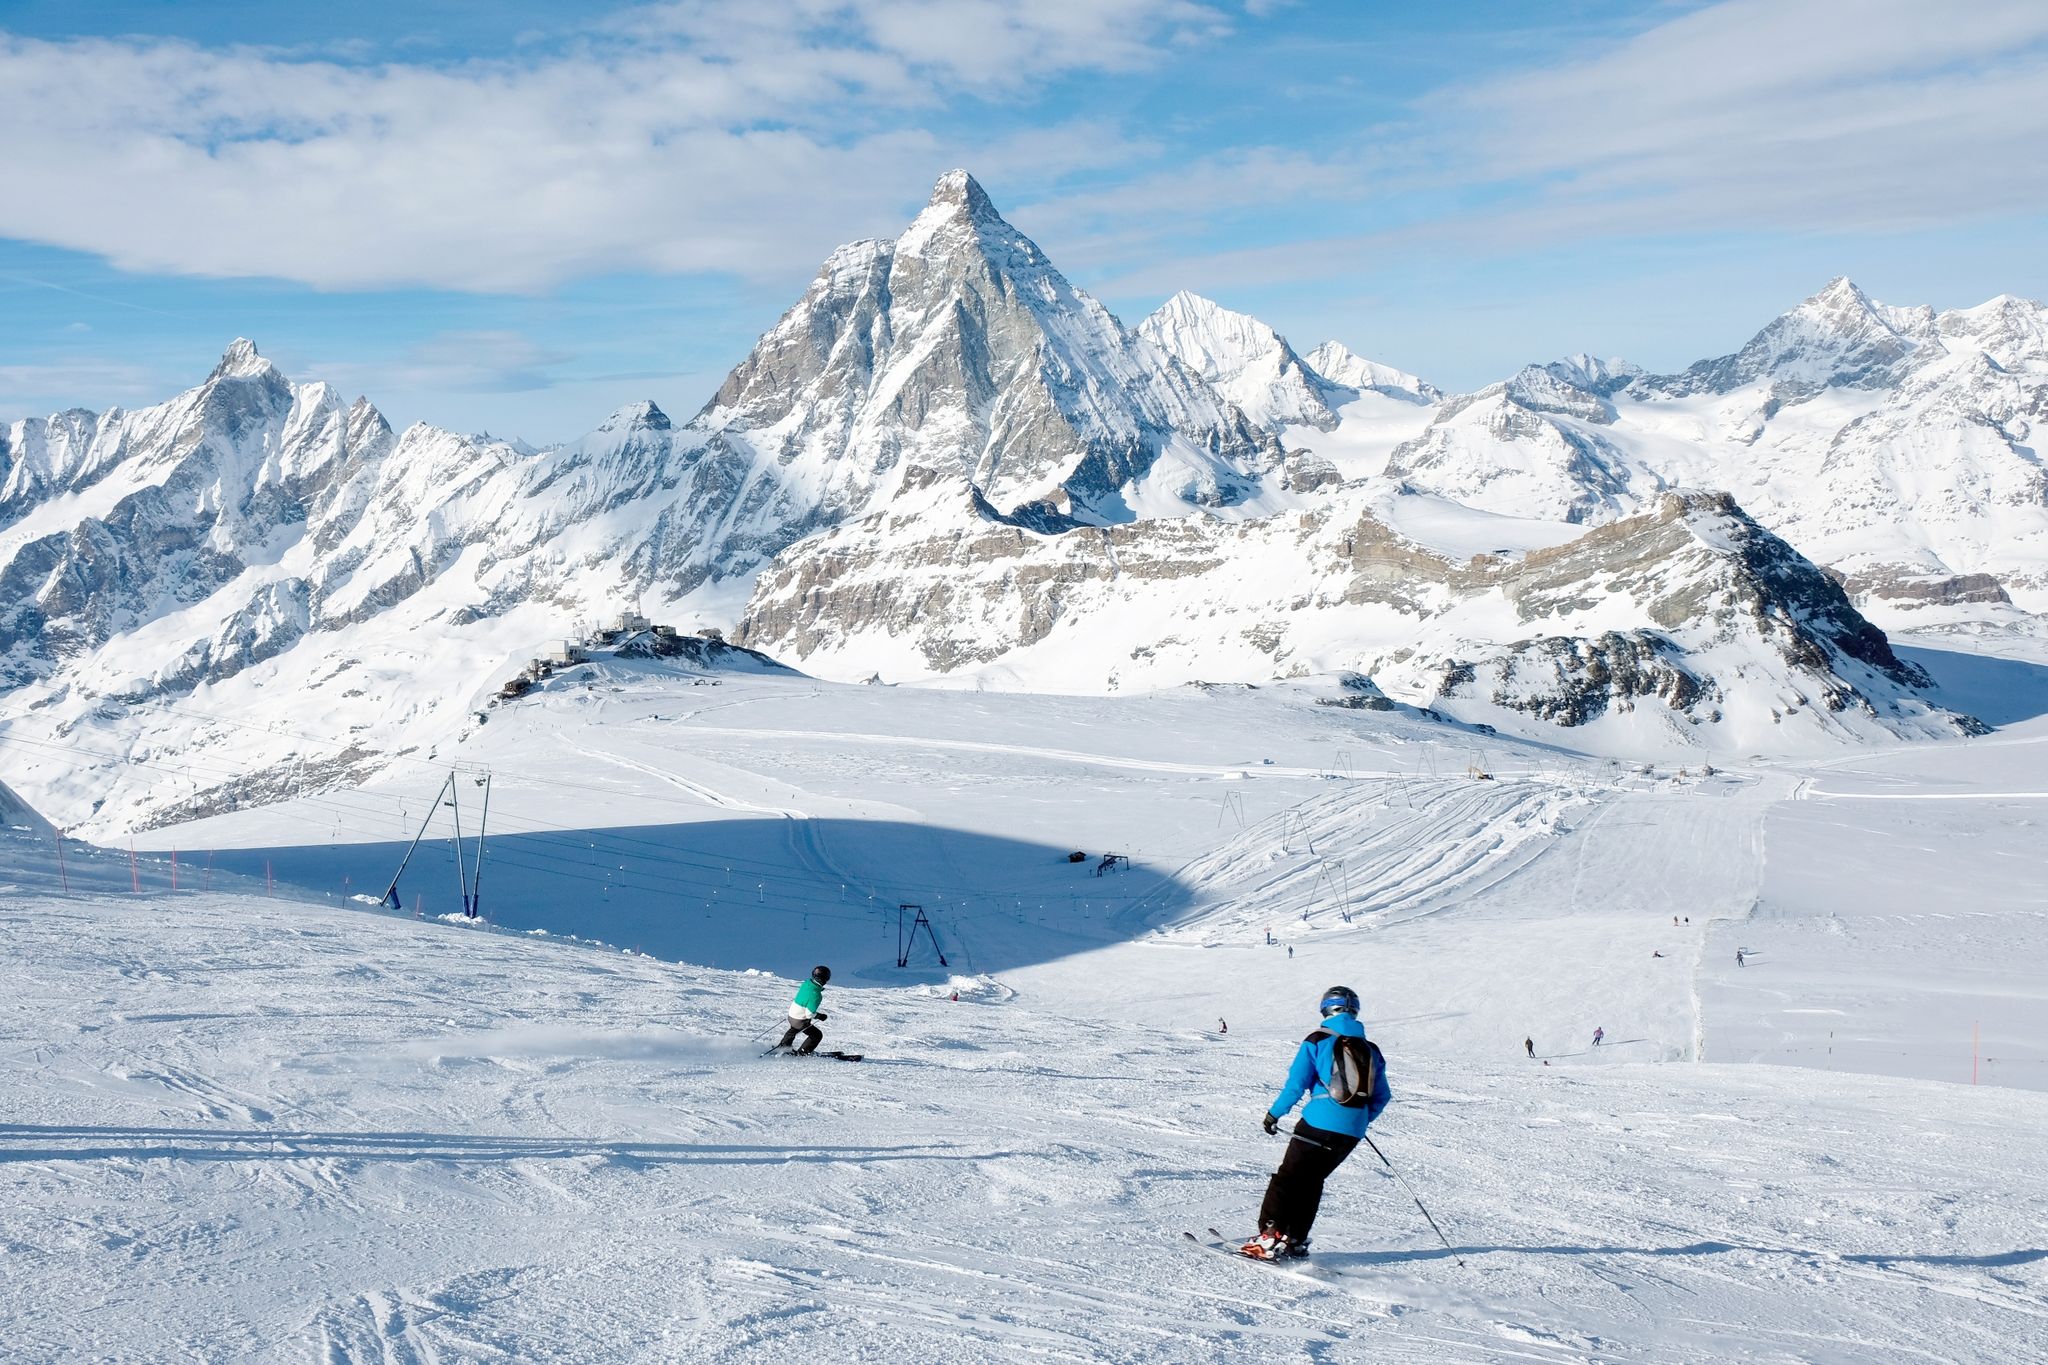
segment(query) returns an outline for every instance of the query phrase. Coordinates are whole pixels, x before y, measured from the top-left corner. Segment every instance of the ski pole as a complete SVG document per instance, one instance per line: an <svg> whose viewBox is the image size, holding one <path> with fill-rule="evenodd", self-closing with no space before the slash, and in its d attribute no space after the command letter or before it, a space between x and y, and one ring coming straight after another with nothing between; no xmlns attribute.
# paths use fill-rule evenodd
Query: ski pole
<svg viewBox="0 0 2048 1365"><path fill-rule="evenodd" d="M1464 1263L1451 1246L1432 1216L1405 1180L1372 1140L1366 1135L1364 1140L1410 1196L1457 1265L1464 1269Z"/></svg>

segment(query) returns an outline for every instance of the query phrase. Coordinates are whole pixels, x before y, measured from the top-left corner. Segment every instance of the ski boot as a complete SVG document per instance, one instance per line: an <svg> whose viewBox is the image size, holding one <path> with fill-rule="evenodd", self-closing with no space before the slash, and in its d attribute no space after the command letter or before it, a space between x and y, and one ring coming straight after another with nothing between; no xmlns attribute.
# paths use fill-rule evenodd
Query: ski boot
<svg viewBox="0 0 2048 1365"><path fill-rule="evenodd" d="M1288 1258L1307 1258L1310 1254L1310 1240L1305 1238L1298 1241L1291 1240L1285 1245L1284 1256Z"/></svg>
<svg viewBox="0 0 2048 1365"><path fill-rule="evenodd" d="M1252 1259L1277 1260L1289 1254L1290 1242L1285 1233L1276 1228L1267 1228L1240 1248L1240 1253Z"/></svg>

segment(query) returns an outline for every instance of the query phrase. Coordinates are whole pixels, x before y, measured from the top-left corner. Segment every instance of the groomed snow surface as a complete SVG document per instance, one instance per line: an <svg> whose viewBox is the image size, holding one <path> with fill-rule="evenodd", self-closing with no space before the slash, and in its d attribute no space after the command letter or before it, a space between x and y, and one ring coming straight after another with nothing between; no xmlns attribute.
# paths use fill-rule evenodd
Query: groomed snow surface
<svg viewBox="0 0 2048 1365"><path fill-rule="evenodd" d="M2048 668L1931 640L1913 652L1998 734L1811 763L1645 771L1394 714L1313 706L1308 689L1191 689L1133 700L932 692L612 666L557 683L372 785L149 834L136 854L66 846L22 821L0 871L0 1201L7 1231L0 1332L9 1360L892 1360L2015 1361L2048 1358L2048 922L2038 902L2048 879ZM1299 1271L1230 1261L1187 1245L1182 1229L1245 1235L1280 1145L1257 1126L1323 986L1356 985L1396 1095L1372 1134L1445 1228L1454 1256L1365 1149L1332 1178L1312 1259ZM493 774L485 927L461 924L444 810L402 884L402 915L343 899L381 890L452 761L471 829L483 765ZM828 1045L866 1053L862 1064L760 1057L798 974L830 961ZM948 963L921 937L897 969L897 904L924 904Z"/></svg>

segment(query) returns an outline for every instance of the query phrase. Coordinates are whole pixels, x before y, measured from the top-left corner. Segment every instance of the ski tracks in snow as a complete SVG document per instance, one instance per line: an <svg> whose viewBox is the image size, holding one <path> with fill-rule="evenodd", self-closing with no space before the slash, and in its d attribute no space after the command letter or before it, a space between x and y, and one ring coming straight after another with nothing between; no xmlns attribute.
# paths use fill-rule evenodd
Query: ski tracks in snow
<svg viewBox="0 0 2048 1365"><path fill-rule="evenodd" d="M1576 797L1566 789L1536 781L1511 780L1410 783L1364 780L1310 799L1250 828L1216 851L1191 861L1176 875L1212 904L1175 925L1175 936L1210 939L1219 934L1342 929L1347 908L1354 919L1384 925L1477 895L1544 851Z"/></svg>
<svg viewBox="0 0 2048 1365"><path fill-rule="evenodd" d="M1139 1024L1018 999L972 1009L917 990L848 990L834 1003L871 1038L894 1040L862 1067L754 1060L729 1046L787 999L786 981L276 902L191 899L144 915L118 902L72 902L59 914L0 910L0 997L42 1002L5 1013L10 1033L45 1037L49 1064L19 1073L0 1135L10 1259L8 1346L21 1358L317 1359L353 1365L423 1362L888 1359L1125 1361L2023 1359L2046 1352L2048 1177L2028 1158L2048 1117L2043 1096L1761 1067L1522 1069L1410 1050L1376 1139L1429 1203L1471 1273L1453 1267L1396 1185L1354 1160L1331 1181L1314 1261L1296 1276L1183 1248L1178 1228L1243 1225L1280 1150L1254 1123L1299 1028L1236 1014L1227 1042L1160 1011ZM1133 989L1121 967L1088 956L1061 968L1100 995ZM104 960L146 963L118 1014L101 1004ZM255 1099L284 1122L241 1117L220 1096ZM149 1057L115 1082L107 1061ZM289 1020L261 1007L288 991Z"/></svg>

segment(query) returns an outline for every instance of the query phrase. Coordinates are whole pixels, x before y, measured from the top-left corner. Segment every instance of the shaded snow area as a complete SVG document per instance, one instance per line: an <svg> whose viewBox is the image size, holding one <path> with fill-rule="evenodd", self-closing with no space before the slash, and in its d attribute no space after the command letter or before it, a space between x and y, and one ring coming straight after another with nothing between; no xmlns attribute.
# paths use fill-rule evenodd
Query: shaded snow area
<svg viewBox="0 0 2048 1365"><path fill-rule="evenodd" d="M2013 1361L2048 1358L2048 1056L2046 668L1927 636L1909 649L1997 733L1812 760L1644 767L1480 733L1409 710L1320 705L1330 687L1194 688L1122 700L831 685L792 675L730 675L711 685L618 664L550 684L365 784L138 835L136 853L67 842L17 810L0 853L0 1192L8 1246L0 1325L8 1359L333 1361ZM1368 1149L1333 1176L1309 1261L1279 1270L1192 1247L1182 1230L1246 1236L1281 1143L1258 1128L1323 987L1356 986L1395 1095L1371 1134L1444 1228L1450 1251ZM797 978L827 961L826 1043L865 1061L763 1057ZM479 920L462 917L450 809L432 804L453 764L470 858L488 771L492 806ZM393 911L373 904L431 811Z"/></svg>

